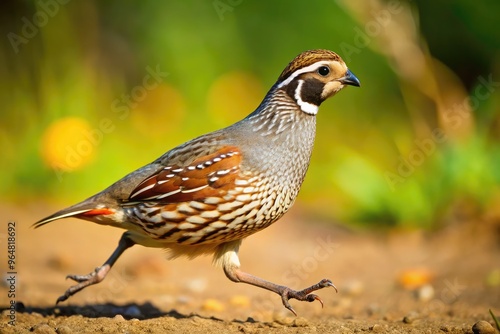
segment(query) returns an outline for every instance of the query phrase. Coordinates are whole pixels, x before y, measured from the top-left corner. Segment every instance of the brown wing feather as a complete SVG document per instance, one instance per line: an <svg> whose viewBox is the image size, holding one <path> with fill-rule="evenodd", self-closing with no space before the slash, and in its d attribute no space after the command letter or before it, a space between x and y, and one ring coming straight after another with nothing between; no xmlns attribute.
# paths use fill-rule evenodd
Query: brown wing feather
<svg viewBox="0 0 500 334"><path fill-rule="evenodd" d="M132 192L129 198L132 201L158 201L166 203L176 203L216 196L220 196L227 191L234 188L234 181L240 170L239 168L241 161L241 153L236 147L226 146L212 154L198 158L186 166L168 166L141 182Z"/></svg>

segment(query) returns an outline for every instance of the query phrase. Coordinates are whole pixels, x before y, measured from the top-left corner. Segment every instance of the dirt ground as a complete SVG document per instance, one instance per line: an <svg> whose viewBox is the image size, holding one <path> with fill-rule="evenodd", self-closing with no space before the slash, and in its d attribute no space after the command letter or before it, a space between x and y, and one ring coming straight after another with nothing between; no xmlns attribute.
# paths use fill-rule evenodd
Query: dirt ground
<svg viewBox="0 0 500 334"><path fill-rule="evenodd" d="M134 246L121 257L106 279L98 285L89 287L56 307L54 302L71 284L65 274L87 274L106 259L115 248L122 231L74 219L55 222L36 230L29 227L32 223L60 208L53 205L21 206L3 203L0 207L1 228L0 255L3 278L0 293L0 333L9 333L309 333L494 333L494 323L488 309L500 316L500 230L497 218L490 218L468 223L453 224L434 232L396 231L376 232L358 231L309 217L297 206L279 222L246 240L240 250L241 268L255 275L299 289L329 278L338 286L338 293L332 288L320 290L317 294L324 300L324 307L319 303L291 302L297 313L297 318L282 306L279 295L249 285L230 283L220 268L213 267L209 258L166 260L162 250ZM9 297L10 284L7 263L8 248L7 227L9 221L16 221L15 299ZM18 303L16 312L8 310L11 299ZM15 314L15 325L9 324L11 314Z"/></svg>

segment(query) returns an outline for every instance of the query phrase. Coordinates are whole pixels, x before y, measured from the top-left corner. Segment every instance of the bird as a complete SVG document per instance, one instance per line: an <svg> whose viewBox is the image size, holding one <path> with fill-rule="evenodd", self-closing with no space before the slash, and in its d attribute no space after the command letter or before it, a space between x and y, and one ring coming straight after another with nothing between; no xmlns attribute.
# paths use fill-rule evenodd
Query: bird
<svg viewBox="0 0 500 334"><path fill-rule="evenodd" d="M225 128L199 136L168 151L152 162L132 172L102 191L77 204L61 210L35 223L35 229L55 220L72 217L127 230L121 237L115 250L103 264L87 275L69 275L65 277L77 282L58 298L56 304L62 302L87 287L101 282L124 251L135 245L166 249L169 260L182 256L192 258L202 255L213 255L213 263L222 269L229 280L266 289L279 295L285 308L297 315L290 303L290 299L309 302L319 301L323 307L323 300L313 292L330 286L337 290L331 279L323 279L318 283L298 291L242 271L238 255L242 240L274 223L286 213L295 201L308 169L316 133L316 115L321 104L347 86L360 87L360 81L348 68L339 55L330 50L316 49L301 52L286 66L256 109L243 119Z"/></svg>

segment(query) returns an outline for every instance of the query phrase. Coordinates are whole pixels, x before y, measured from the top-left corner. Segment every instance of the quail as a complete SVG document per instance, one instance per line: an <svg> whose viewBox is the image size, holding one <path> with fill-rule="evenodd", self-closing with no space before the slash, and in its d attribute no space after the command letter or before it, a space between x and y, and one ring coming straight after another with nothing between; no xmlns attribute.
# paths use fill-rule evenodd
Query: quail
<svg viewBox="0 0 500 334"><path fill-rule="evenodd" d="M316 114L321 103L338 92L347 85L360 86L360 82L335 52L318 49L302 52L288 64L256 110L240 121L223 129L203 135L170 150L151 163L127 175L99 193L79 203L57 212L35 223L36 228L55 220L72 217L125 229L117 247L106 262L88 275L67 275L78 284L69 288L56 302L62 302L88 286L101 282L124 251L135 244L166 249L170 258L185 256L192 258L205 254L213 254L214 264L222 267L226 276L233 282L250 284L277 293L287 309L296 314L288 299L311 302L317 300L323 305L322 299L311 292L328 287L335 287L330 279L325 279L302 290L296 290L256 277L241 270L238 255L239 248L244 238L269 226L285 214L292 205L299 191L309 165L316 132Z"/></svg>

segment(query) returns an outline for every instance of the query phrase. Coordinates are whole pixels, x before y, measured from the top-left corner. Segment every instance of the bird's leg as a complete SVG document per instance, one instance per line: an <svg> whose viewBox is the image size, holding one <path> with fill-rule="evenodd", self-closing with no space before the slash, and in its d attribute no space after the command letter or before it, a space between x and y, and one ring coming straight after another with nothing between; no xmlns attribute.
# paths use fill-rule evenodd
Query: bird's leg
<svg viewBox="0 0 500 334"><path fill-rule="evenodd" d="M323 307L323 302L319 296L311 293L311 292L328 287L336 288L329 279L323 279L318 283L306 288L302 290L294 290L286 286L276 284L244 272L238 268L232 267L234 268L229 268L229 271L225 269L226 276L231 280L235 282L240 282L249 284L269 290L276 293L281 296L283 305L295 315L297 314L290 304L288 299L295 299L302 301L312 302L318 300Z"/></svg>
<svg viewBox="0 0 500 334"><path fill-rule="evenodd" d="M72 286L61 296L57 300L56 304L57 304L66 300L71 296L91 285L99 283L104 279L114 264L124 251L134 245L136 243L131 239L126 231L122 236L119 242L117 247L112 254L108 259L102 266L98 267L92 272L86 275L69 275L65 278L69 278L79 283L79 284Z"/></svg>
<svg viewBox="0 0 500 334"><path fill-rule="evenodd" d="M295 315L297 315L295 311L289 303L289 299L295 299L302 301L312 302L318 300L323 307L323 302L319 296L311 293L311 292L328 287L333 287L337 292L337 289L330 279L323 279L318 283L301 290L294 290L286 286L276 284L265 280L247 273L241 270L237 253L239 243L234 249L230 250L221 257L223 268L226 275L231 281L245 283L269 290L276 293L281 296L283 305Z"/></svg>

